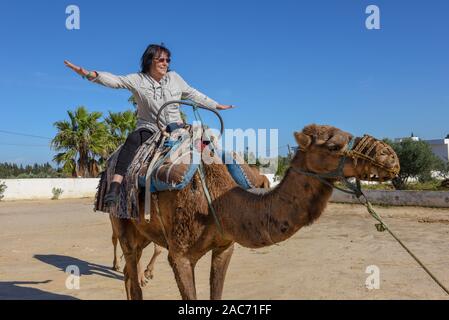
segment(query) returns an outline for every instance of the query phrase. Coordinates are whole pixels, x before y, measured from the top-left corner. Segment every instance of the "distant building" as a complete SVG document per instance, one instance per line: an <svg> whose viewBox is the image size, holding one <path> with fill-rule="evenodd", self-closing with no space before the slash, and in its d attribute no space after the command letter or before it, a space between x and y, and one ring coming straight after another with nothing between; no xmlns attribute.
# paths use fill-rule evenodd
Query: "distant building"
<svg viewBox="0 0 449 320"><path fill-rule="evenodd" d="M449 139L436 139L434 140L423 140L431 146L433 153L445 161L449 161Z"/></svg>
<svg viewBox="0 0 449 320"><path fill-rule="evenodd" d="M398 142L398 143L403 141L405 139L410 139L414 141L421 141L419 137L413 136L412 137L396 138L395 137L394 142Z"/></svg>
<svg viewBox="0 0 449 320"><path fill-rule="evenodd" d="M399 138L394 139L395 142L400 142L405 139L411 139L414 141L423 141L429 144L431 147L433 153L443 160L447 162L449 161L449 139L440 139L426 140L422 140L418 137L412 136L413 137Z"/></svg>

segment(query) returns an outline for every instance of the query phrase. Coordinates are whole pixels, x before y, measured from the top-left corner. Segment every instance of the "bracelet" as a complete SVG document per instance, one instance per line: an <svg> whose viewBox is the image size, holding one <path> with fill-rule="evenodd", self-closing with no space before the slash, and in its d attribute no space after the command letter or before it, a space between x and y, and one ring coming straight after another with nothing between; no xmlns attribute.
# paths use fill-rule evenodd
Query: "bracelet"
<svg viewBox="0 0 449 320"><path fill-rule="evenodd" d="M85 77L89 80L90 80L96 77L91 73L93 72L89 72Z"/></svg>

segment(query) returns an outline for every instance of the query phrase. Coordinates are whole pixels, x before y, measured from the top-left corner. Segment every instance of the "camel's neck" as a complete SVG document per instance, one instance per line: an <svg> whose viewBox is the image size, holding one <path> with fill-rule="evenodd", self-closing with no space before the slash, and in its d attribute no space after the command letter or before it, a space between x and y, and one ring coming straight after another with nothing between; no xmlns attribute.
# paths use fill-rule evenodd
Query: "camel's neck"
<svg viewBox="0 0 449 320"><path fill-rule="evenodd" d="M285 240L290 237L303 226L310 224L321 215L332 193L332 188L322 183L318 179L300 174L290 168L287 172L285 178L272 190L263 194L254 194L236 187L222 195L223 205L233 210L219 210L225 234L240 244L246 247L262 247ZM301 168L301 161L294 158L295 167Z"/></svg>

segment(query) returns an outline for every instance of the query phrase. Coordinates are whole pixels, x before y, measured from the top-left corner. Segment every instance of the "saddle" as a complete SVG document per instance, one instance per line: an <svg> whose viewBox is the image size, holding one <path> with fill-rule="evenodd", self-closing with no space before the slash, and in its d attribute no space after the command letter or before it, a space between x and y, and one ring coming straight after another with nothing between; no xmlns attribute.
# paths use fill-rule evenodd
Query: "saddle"
<svg viewBox="0 0 449 320"><path fill-rule="evenodd" d="M116 208L110 208L103 205L103 197L112 178L118 154L118 149L108 160L106 170L102 173L96 197L95 210L107 212L119 218L139 219L139 193L145 193L145 214L150 213L151 194L160 191L182 190L189 184L195 174L199 169L202 151L206 148L213 149L213 161L217 161L225 164L231 176L239 186L245 189L256 188L257 174L236 152L227 152L213 148L210 140L201 135L196 134L190 125L185 127L173 130L168 137L162 136L160 132L156 133L145 143L139 148L133 161L121 186L119 201Z"/></svg>
<svg viewBox="0 0 449 320"><path fill-rule="evenodd" d="M152 192L171 190L182 190L188 185L199 167L201 156L201 152L205 149L211 147L210 141L202 136L201 141L194 141L193 135L190 128L185 129L181 128L173 131L168 139L164 143L165 150L159 154L157 159L153 159L154 165L145 167L146 173L141 172L138 179L139 187L148 189ZM243 158L235 152L227 152L214 149L215 156L221 160L213 159L217 162L225 164L234 181L241 187L245 189L256 188L257 174L249 165L245 163ZM148 175L150 175L151 184L148 184Z"/></svg>

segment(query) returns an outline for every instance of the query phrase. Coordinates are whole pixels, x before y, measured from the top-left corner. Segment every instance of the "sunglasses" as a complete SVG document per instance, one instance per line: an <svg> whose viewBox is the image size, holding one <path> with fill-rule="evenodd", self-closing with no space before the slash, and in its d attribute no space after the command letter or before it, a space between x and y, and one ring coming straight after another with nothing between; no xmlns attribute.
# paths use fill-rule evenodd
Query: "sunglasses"
<svg viewBox="0 0 449 320"><path fill-rule="evenodd" d="M154 61L161 62L165 62L169 64L171 61L171 59L169 58L158 58L153 60L156 60Z"/></svg>

